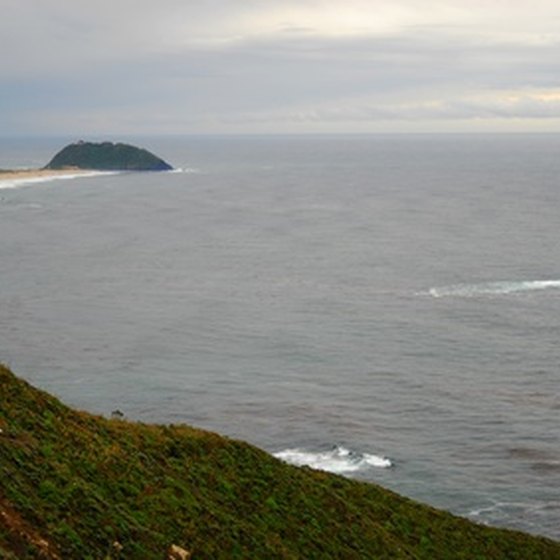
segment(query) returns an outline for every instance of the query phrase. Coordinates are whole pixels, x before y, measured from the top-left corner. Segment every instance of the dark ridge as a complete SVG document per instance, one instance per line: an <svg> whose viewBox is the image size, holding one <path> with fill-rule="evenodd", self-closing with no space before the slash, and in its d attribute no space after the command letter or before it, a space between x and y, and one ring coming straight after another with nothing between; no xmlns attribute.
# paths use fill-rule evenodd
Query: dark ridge
<svg viewBox="0 0 560 560"><path fill-rule="evenodd" d="M162 171L171 170L172 166L160 158L145 149L122 143L103 142L97 143L81 141L68 145L55 155L45 168L56 170L72 168L113 171Z"/></svg>

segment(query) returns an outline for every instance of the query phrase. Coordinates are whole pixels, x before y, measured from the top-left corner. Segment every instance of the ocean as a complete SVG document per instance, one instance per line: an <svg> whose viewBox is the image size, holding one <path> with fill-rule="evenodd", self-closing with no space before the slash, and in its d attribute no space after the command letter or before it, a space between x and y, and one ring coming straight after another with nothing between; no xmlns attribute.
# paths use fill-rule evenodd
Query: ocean
<svg viewBox="0 0 560 560"><path fill-rule="evenodd" d="M560 217L560 135L343 135L331 136L162 137L122 139L149 148L178 169L168 173L119 173L32 183L0 182L0 359L22 377L73 406L107 416L116 409L134 421L190 424L251 442L289 462L309 465L380 484L400 493L480 522L523 530L560 539ZM69 139L5 139L0 139L0 168L43 166Z"/></svg>

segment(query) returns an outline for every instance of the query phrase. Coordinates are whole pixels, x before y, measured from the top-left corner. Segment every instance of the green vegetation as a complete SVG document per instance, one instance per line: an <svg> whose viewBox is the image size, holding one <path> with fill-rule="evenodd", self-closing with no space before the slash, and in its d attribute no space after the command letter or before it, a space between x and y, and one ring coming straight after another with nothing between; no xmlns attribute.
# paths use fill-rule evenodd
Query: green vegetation
<svg viewBox="0 0 560 560"><path fill-rule="evenodd" d="M57 153L45 168L56 170L72 168L99 170L163 171L173 169L168 163L146 150L128 144L107 142L95 143L81 141L67 146Z"/></svg>
<svg viewBox="0 0 560 560"><path fill-rule="evenodd" d="M0 368L0 558L129 559L163 559L172 543L192 553L191 559L418 559L521 559L560 559L560 543L512 531L483 527L404 498L377 486L303 468L292 467L247 444L185 426L159 426L108 419L73 410L14 376L5 366Z"/></svg>

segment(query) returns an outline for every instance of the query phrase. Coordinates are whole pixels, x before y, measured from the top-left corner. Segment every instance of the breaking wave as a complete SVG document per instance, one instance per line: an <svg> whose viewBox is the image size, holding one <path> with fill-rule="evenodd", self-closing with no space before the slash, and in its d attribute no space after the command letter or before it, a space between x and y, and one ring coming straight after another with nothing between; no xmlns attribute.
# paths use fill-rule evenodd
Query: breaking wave
<svg viewBox="0 0 560 560"><path fill-rule="evenodd" d="M343 447L337 446L330 450L323 452L313 452L298 448L288 449L275 453L274 456L290 464L298 466L307 466L314 469L321 470L337 474L343 474L366 470L373 467L378 468L388 468L393 466L392 462L389 458L366 453L361 454L349 450Z"/></svg>
<svg viewBox="0 0 560 560"><path fill-rule="evenodd" d="M435 298L448 297L467 297L486 296L507 295L522 292L539 291L554 288L560 288L560 280L534 280L532 281L509 281L493 282L473 284L461 284L439 287L434 287L429 290L428 294Z"/></svg>

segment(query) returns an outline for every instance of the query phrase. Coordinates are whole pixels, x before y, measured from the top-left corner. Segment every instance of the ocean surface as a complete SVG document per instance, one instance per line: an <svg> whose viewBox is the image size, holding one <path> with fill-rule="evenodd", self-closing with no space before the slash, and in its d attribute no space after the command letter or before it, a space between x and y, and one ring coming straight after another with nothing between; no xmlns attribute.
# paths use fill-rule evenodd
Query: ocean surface
<svg viewBox="0 0 560 560"><path fill-rule="evenodd" d="M379 136L123 138L150 149L179 169L169 173L122 173L30 183L0 182L0 359L21 376L76 407L107 415L117 409L133 420L191 424L254 443L286 460L376 482L406 495L482 522L560 538L560 135ZM0 168L43 166L69 139L0 139Z"/></svg>

